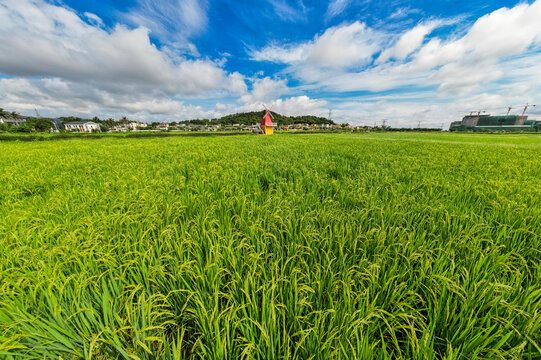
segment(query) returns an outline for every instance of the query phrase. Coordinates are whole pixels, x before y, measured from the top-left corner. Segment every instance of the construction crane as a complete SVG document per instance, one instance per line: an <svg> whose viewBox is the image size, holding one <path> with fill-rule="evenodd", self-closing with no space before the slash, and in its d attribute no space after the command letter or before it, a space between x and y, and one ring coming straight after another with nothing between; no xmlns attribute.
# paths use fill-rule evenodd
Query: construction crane
<svg viewBox="0 0 541 360"><path fill-rule="evenodd" d="M40 118L41 117L37 109L35 108L34 108L37 118Z"/></svg>
<svg viewBox="0 0 541 360"><path fill-rule="evenodd" d="M522 125L524 121L524 115L526 111L529 107L534 107L537 105L529 104L527 103L524 107L523 111L519 119L519 125Z"/></svg>
<svg viewBox="0 0 541 360"><path fill-rule="evenodd" d="M470 111L470 116L475 115L473 114L477 114L477 116L480 116L481 113L485 113L487 111L481 110L478 110L474 111Z"/></svg>
<svg viewBox="0 0 541 360"><path fill-rule="evenodd" d="M470 112L470 116L473 116L475 114L477 115L474 121L473 126L477 126L477 124L479 120L481 113L486 113L486 111L482 110L475 110L477 111L472 111Z"/></svg>
<svg viewBox="0 0 541 360"><path fill-rule="evenodd" d="M514 106L509 106L508 109L506 116L508 116L509 115L511 110L515 108Z"/></svg>

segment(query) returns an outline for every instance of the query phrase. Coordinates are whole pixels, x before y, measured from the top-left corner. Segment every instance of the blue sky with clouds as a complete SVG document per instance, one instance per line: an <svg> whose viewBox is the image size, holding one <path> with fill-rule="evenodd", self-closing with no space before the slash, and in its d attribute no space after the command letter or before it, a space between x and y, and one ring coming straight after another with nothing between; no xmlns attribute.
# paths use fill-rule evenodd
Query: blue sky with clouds
<svg viewBox="0 0 541 360"><path fill-rule="evenodd" d="M541 2L489 1L408 1L338 0L326 1L286 0L239 1L227 0L0 0L0 98L0 107L31 114L35 106L42 114L54 116L73 114L84 116L117 117L124 116L145 121L170 121L201 117L211 118L234 112L260 110L262 102L273 106L277 112L292 115L304 114L325 115L333 109L333 120L355 124L387 123L396 126L417 126L419 119L425 127L446 125L470 110L486 110L495 113L505 112L507 106L539 101L541 86Z"/></svg>

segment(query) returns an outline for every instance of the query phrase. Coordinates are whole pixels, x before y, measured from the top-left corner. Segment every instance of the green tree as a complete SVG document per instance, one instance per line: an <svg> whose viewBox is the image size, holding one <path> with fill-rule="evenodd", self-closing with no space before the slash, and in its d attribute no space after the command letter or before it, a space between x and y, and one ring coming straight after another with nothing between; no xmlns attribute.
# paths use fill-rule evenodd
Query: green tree
<svg viewBox="0 0 541 360"><path fill-rule="evenodd" d="M21 124L21 125L13 127L12 131L16 132L25 133L29 133L34 129L26 122L25 122Z"/></svg>
<svg viewBox="0 0 541 360"><path fill-rule="evenodd" d="M47 132L51 130L54 126L52 120L48 118L27 118L26 123L19 126L25 125L31 129L32 130L40 132Z"/></svg>
<svg viewBox="0 0 541 360"><path fill-rule="evenodd" d="M0 126L0 131L5 132L9 132L14 131L12 130L13 126L7 123L1 123Z"/></svg>

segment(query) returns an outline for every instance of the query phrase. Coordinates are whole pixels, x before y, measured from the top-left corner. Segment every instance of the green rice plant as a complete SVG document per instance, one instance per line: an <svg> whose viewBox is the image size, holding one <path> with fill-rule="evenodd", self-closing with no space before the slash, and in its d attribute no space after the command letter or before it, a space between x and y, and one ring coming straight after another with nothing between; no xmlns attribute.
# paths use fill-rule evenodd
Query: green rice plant
<svg viewBox="0 0 541 360"><path fill-rule="evenodd" d="M541 359L541 187L541 138L535 135L431 134L416 133L340 134L281 134L269 136L188 137L184 136L72 138L68 141L0 142L0 359L7 359L532 359Z"/></svg>

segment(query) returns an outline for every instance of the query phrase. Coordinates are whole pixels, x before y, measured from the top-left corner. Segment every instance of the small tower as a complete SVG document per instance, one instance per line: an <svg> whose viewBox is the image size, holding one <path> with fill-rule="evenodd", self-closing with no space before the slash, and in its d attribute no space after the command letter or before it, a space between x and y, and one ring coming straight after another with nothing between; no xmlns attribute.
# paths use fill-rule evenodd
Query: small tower
<svg viewBox="0 0 541 360"><path fill-rule="evenodd" d="M265 109L260 125L260 126L264 135L272 135L273 133L273 127L275 126L272 122L272 115L270 110L264 105L263 106Z"/></svg>

